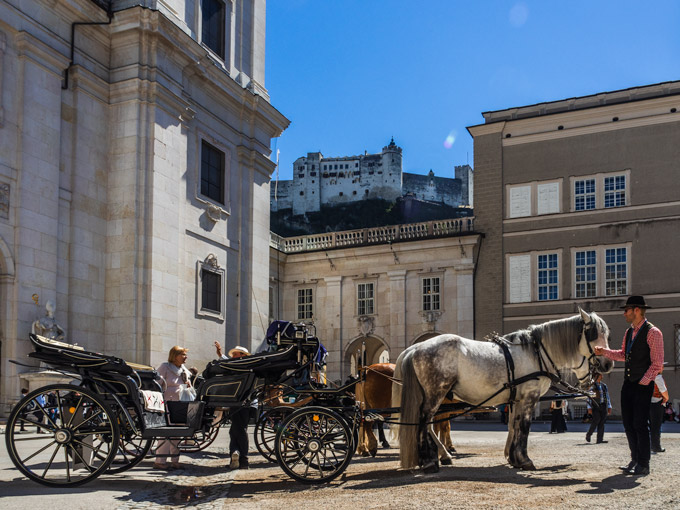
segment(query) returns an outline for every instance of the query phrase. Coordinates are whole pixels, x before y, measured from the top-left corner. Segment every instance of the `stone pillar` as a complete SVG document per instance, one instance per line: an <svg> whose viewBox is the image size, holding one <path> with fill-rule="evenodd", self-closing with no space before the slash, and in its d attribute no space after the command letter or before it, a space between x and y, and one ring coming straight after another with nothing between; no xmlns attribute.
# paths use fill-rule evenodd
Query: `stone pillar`
<svg viewBox="0 0 680 510"><path fill-rule="evenodd" d="M390 313L390 324L389 331L385 336L389 343L390 351L390 361L395 361L397 357L408 345L409 340L406 333L407 318L406 297L406 280L407 270L396 270L388 271L388 276L390 284L389 291Z"/></svg>
<svg viewBox="0 0 680 510"><path fill-rule="evenodd" d="M326 315L330 320L326 326L319 331L319 337L329 351L328 360L329 360L327 370L329 379L339 379L342 381L348 375L344 370L344 356L345 346L343 342L343 319L342 296L342 276L331 276L323 278L326 284L326 296L324 300L319 300L319 306L324 309L330 311Z"/></svg>

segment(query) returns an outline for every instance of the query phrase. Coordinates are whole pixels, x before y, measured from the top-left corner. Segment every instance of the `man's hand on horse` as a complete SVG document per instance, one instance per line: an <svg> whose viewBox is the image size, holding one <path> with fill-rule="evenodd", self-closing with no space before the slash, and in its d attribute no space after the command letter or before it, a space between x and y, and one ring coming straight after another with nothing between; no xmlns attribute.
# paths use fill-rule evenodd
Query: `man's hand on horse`
<svg viewBox="0 0 680 510"><path fill-rule="evenodd" d="M596 356L602 356L603 354L604 348L600 346L595 346L593 349L594 352Z"/></svg>

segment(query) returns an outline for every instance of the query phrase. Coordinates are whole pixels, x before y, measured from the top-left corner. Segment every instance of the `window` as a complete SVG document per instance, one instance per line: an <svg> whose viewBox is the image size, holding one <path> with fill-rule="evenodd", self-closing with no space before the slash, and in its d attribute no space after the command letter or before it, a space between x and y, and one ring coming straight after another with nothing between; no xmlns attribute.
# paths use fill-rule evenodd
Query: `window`
<svg viewBox="0 0 680 510"><path fill-rule="evenodd" d="M429 277L422 279L422 311L440 311L440 277Z"/></svg>
<svg viewBox="0 0 680 510"><path fill-rule="evenodd" d="M630 170L614 174L610 173L601 173L589 176L581 176L572 178L573 186L573 200L572 205L573 211L586 211L626 206L629 202L627 183L629 179Z"/></svg>
<svg viewBox="0 0 680 510"><path fill-rule="evenodd" d="M225 301L225 270L219 265L216 257L211 253L205 260L197 262L197 315L210 317L220 319L224 319Z"/></svg>
<svg viewBox="0 0 680 510"><path fill-rule="evenodd" d="M589 179L585 180L577 180L574 184L575 211L579 211L595 209L595 179Z"/></svg>
<svg viewBox="0 0 680 510"><path fill-rule="evenodd" d="M607 208L626 206L626 199L625 195L626 191L626 179L624 174L611 177L605 177L604 182L604 207Z"/></svg>
<svg viewBox="0 0 680 510"><path fill-rule="evenodd" d="M561 180L552 181L532 182L519 185L509 185L506 189L507 204L506 216L509 218L518 218L539 215L556 214L561 212Z"/></svg>
<svg viewBox="0 0 680 510"><path fill-rule="evenodd" d="M313 289L309 288L304 289L297 289L297 319L300 320L313 319Z"/></svg>
<svg viewBox="0 0 680 510"><path fill-rule="evenodd" d="M605 296L627 295L627 249L625 248L611 248L605 250Z"/></svg>
<svg viewBox="0 0 680 510"><path fill-rule="evenodd" d="M225 188L225 154L204 140L203 139L201 150L201 166L200 189L201 194L220 204L224 205Z"/></svg>
<svg viewBox="0 0 680 510"><path fill-rule="evenodd" d="M595 297L627 295L629 276L629 252L631 244L624 245L604 245L572 248L572 270L573 286L572 291L574 299L586 299Z"/></svg>
<svg viewBox="0 0 680 510"><path fill-rule="evenodd" d="M201 0L202 22L202 42L209 48L223 59L225 58L224 42L225 38L225 4L220 0Z"/></svg>
<svg viewBox="0 0 680 510"><path fill-rule="evenodd" d="M221 282L221 274L205 269L202 270L202 308L210 311L219 313L221 310L221 298L220 294Z"/></svg>
<svg viewBox="0 0 680 510"><path fill-rule="evenodd" d="M580 251L575 253L575 298L584 298L595 297L597 294L596 283L597 285L596 256L596 250L589 250L587 251Z"/></svg>
<svg viewBox="0 0 680 510"><path fill-rule="evenodd" d="M357 287L357 309L358 315L372 315L374 312L374 283L360 283Z"/></svg>
<svg viewBox="0 0 680 510"><path fill-rule="evenodd" d="M558 300L558 268L557 264L558 258L557 253L538 255L538 272L537 276L538 282L538 301Z"/></svg>
<svg viewBox="0 0 680 510"><path fill-rule="evenodd" d="M524 303L534 301L547 301L560 299L559 285L560 281L560 268L561 252L534 252L507 256L506 261L507 274L506 293L509 303Z"/></svg>

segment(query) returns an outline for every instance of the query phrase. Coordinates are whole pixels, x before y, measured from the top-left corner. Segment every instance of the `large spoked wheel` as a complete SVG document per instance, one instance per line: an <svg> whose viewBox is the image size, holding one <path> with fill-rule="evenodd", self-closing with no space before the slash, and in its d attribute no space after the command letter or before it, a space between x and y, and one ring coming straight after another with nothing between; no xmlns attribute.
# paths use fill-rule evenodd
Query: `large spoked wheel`
<svg viewBox="0 0 680 510"><path fill-rule="evenodd" d="M8 419L6 433L6 446L12 462L24 475L41 484L51 487L73 487L89 482L105 472L115 456L120 439L117 421L109 406L95 393L88 389L64 384L53 384L31 392L14 407ZM21 432L22 422L27 432Z"/></svg>
<svg viewBox="0 0 680 510"><path fill-rule="evenodd" d="M344 418L332 410L320 407L305 407L297 410L285 419L276 437L275 450L277 460L282 469L291 477L303 483L323 483L333 480L345 470L352 457L352 449L353 441L352 434Z"/></svg>
<svg viewBox="0 0 680 510"><path fill-rule="evenodd" d="M275 452L275 444L277 432L280 430L282 422L288 416L295 410L295 408L284 406L280 406L264 411L259 417L254 429L254 441L257 449L264 458L271 462L277 462Z"/></svg>
<svg viewBox="0 0 680 510"><path fill-rule="evenodd" d="M202 430L198 430L192 437L184 438L179 442L179 448L182 453L194 453L204 449L214 442L220 430L220 423L212 426L206 431Z"/></svg>
<svg viewBox="0 0 680 510"><path fill-rule="evenodd" d="M107 474L114 474L123 472L137 465L146 457L150 450L154 439L143 439L140 435L136 434L123 412L117 412L120 437L115 457L107 469ZM131 416L139 431L141 425L135 411L131 410Z"/></svg>

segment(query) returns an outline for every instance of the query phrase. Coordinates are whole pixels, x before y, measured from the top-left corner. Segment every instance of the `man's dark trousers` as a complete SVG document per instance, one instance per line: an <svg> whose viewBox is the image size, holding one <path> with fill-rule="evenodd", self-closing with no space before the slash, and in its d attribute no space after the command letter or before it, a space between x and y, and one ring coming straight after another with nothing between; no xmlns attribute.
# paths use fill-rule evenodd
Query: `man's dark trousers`
<svg viewBox="0 0 680 510"><path fill-rule="evenodd" d="M589 429L587 435L589 439L597 428L597 443L602 442L604 437L605 423L607 416L607 411L606 404L601 404L593 403L592 408L592 421Z"/></svg>
<svg viewBox="0 0 680 510"><path fill-rule="evenodd" d="M249 443L247 431L251 407L242 407L236 411L230 416L231 424L229 432L230 438L230 454L239 451L241 464L247 462Z"/></svg>
<svg viewBox="0 0 680 510"><path fill-rule="evenodd" d="M651 400L654 384L643 385L625 379L622 389L621 396L622 419L631 454L631 460L643 467L649 467L650 453L650 433L648 423Z"/></svg>
<svg viewBox="0 0 680 510"><path fill-rule="evenodd" d="M650 423L651 445L652 449L659 450L661 449L661 444L660 440L661 434L661 428L665 411L664 405L660 402L650 404L650 415L649 417Z"/></svg>

